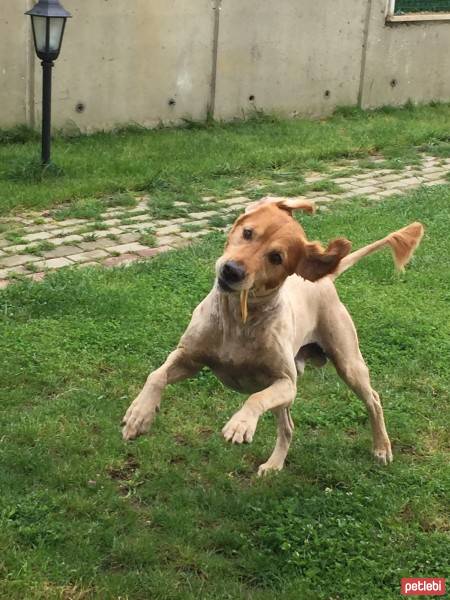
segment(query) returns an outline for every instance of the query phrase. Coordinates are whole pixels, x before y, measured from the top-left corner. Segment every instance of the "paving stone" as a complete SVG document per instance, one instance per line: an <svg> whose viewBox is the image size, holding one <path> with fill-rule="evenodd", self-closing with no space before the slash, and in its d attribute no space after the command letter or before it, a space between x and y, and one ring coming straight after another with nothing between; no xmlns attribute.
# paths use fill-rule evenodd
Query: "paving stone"
<svg viewBox="0 0 450 600"><path fill-rule="evenodd" d="M426 186L428 186L426 187L433 185L449 185L450 183L450 181L447 179L438 179L440 180L427 181L422 184Z"/></svg>
<svg viewBox="0 0 450 600"><path fill-rule="evenodd" d="M379 181L379 180L372 178L366 178L368 179L360 180L358 181L358 185L363 185L364 187L371 186L377 186Z"/></svg>
<svg viewBox="0 0 450 600"><path fill-rule="evenodd" d="M137 251L137 253L140 257L145 258L150 258L157 255L161 253L161 249L160 247L158 248L145 248L147 249Z"/></svg>
<svg viewBox="0 0 450 600"><path fill-rule="evenodd" d="M396 195L402 194L402 191L400 189L394 188L392 189L386 190L378 192L376 195L378 197L388 197Z"/></svg>
<svg viewBox="0 0 450 600"><path fill-rule="evenodd" d="M103 224L108 226L108 227L120 224L120 219L115 218L111 218L101 222L103 223Z"/></svg>
<svg viewBox="0 0 450 600"><path fill-rule="evenodd" d="M136 255L132 254L122 254L121 256L115 257L111 257L104 260L102 264L107 267L112 267L129 264L134 261L139 259L140 257Z"/></svg>
<svg viewBox="0 0 450 600"><path fill-rule="evenodd" d="M138 223L130 225L122 226L120 227L121 231L122 229L121 234L124 234L124 232L134 233L134 234L149 231L147 230L155 231L155 229L154 224L150 222L145 222L147 223ZM139 236L136 237L139 238Z"/></svg>
<svg viewBox="0 0 450 600"><path fill-rule="evenodd" d="M158 247L175 245L180 238L176 238L178 237L173 235L171 236L166 236L157 238L157 243Z"/></svg>
<svg viewBox="0 0 450 600"><path fill-rule="evenodd" d="M178 207L183 206L188 206L188 203L181 201L175 201L174 204L174 206Z"/></svg>
<svg viewBox="0 0 450 600"><path fill-rule="evenodd" d="M229 206L221 211L221 212L226 213L232 212L244 209L247 207L247 204L242 204L238 205L235 205Z"/></svg>
<svg viewBox="0 0 450 600"><path fill-rule="evenodd" d="M217 211L213 210L209 210L211 211L198 212L190 213L190 217L194 219L201 219L208 218L212 216L217 214ZM240 200L242 203L242 198ZM235 204L237 203L232 203Z"/></svg>
<svg viewBox="0 0 450 600"><path fill-rule="evenodd" d="M158 246L159 253L163 253L174 249L170 246L160 246L159 248ZM184 243L185 241L180 239L181 244L179 245L184 245Z"/></svg>
<svg viewBox="0 0 450 600"><path fill-rule="evenodd" d="M67 258L63 257L59 258L54 258L38 262L35 263L37 268L42 269L56 269L75 264Z"/></svg>
<svg viewBox="0 0 450 600"><path fill-rule="evenodd" d="M33 273L28 276L32 281L37 282L41 282L45 277L45 272L36 272L38 273Z"/></svg>
<svg viewBox="0 0 450 600"><path fill-rule="evenodd" d="M355 192L359 195L362 194L364 195L369 194L376 193L382 189L381 187L369 186L363 186L359 188L355 188Z"/></svg>
<svg viewBox="0 0 450 600"><path fill-rule="evenodd" d="M8 271L7 276L11 278L12 276L17 275L21 275L28 274L29 270L23 266L21 265L19 266L12 267L6 270Z"/></svg>
<svg viewBox="0 0 450 600"><path fill-rule="evenodd" d="M322 196L314 198L314 202L318 204L327 203L333 202L335 199L334 197L328 196Z"/></svg>
<svg viewBox="0 0 450 600"><path fill-rule="evenodd" d="M236 197L223 200L220 201L220 203L228 206L250 202L250 199L246 197ZM203 217L198 217L201 218Z"/></svg>
<svg viewBox="0 0 450 600"><path fill-rule="evenodd" d="M34 241L38 241L47 240L52 236L50 232L40 231L40 232L29 234L23 236L23 239L30 242Z"/></svg>
<svg viewBox="0 0 450 600"><path fill-rule="evenodd" d="M2 279L6 278L8 273L8 269L0 269L0 279Z"/></svg>
<svg viewBox="0 0 450 600"><path fill-rule="evenodd" d="M60 246L52 250L43 253L44 258L57 258L71 255L79 252L80 248L76 246L60 245Z"/></svg>
<svg viewBox="0 0 450 600"><path fill-rule="evenodd" d="M64 227L65 227L82 224L86 224L87 219L72 218L74 219L69 219L62 221L58 222Z"/></svg>
<svg viewBox="0 0 450 600"><path fill-rule="evenodd" d="M384 175L376 180L378 185L381 182L390 182L397 181L402 179L402 174L400 173L390 173L392 174Z"/></svg>
<svg viewBox="0 0 450 600"><path fill-rule="evenodd" d="M100 249L95 249L87 252L71 254L69 257L71 260L77 263L81 263L95 260L107 257L110 255L104 250Z"/></svg>
<svg viewBox="0 0 450 600"><path fill-rule="evenodd" d="M82 242L78 245L82 250L87 251L96 250L96 249L109 247L117 241L107 238L103 238L90 242Z"/></svg>
<svg viewBox="0 0 450 600"><path fill-rule="evenodd" d="M115 244L117 245L121 245L135 242L140 238L139 234L131 233L125 233L125 235L122 231L120 236L119 234L118 237L117 241L111 243L110 246Z"/></svg>
<svg viewBox="0 0 450 600"><path fill-rule="evenodd" d="M52 243L56 246L63 245L67 245L68 242L82 242L84 238L80 235L74 235L76 234L62 238L51 238L47 241L51 243Z"/></svg>
<svg viewBox="0 0 450 600"><path fill-rule="evenodd" d="M206 230L200 230L202 231L192 232L182 232L179 236L185 239L192 239L205 235L210 232Z"/></svg>
<svg viewBox="0 0 450 600"><path fill-rule="evenodd" d="M135 252L146 249L147 247L137 242L131 243L121 244L109 247L108 250L110 252L117 252L121 254L127 254L133 252Z"/></svg>
<svg viewBox="0 0 450 600"><path fill-rule="evenodd" d="M9 245L11 242L8 240L4 239L0 239L0 248L4 248L4 247Z"/></svg>
<svg viewBox="0 0 450 600"><path fill-rule="evenodd" d="M441 167L437 166L431 166L427 167L424 167L421 169L422 173L427 175L430 174L437 173L441 174L441 173L446 170Z"/></svg>
<svg viewBox="0 0 450 600"><path fill-rule="evenodd" d="M147 221L149 220L149 213L141 215L133 216L131 214L129 218L133 220L134 222Z"/></svg>
<svg viewBox="0 0 450 600"><path fill-rule="evenodd" d="M102 266L102 263L98 262L88 261L90 262L80 263L76 265L80 268L89 267L98 267Z"/></svg>
<svg viewBox="0 0 450 600"><path fill-rule="evenodd" d="M10 281L8 280L0 279L0 290L5 289L10 283Z"/></svg>
<svg viewBox="0 0 450 600"><path fill-rule="evenodd" d="M417 185L421 183L420 179L419 179L415 177L409 177L407 178L400 180L402 181L397 182L397 187L400 188L411 187L409 186Z"/></svg>
<svg viewBox="0 0 450 600"><path fill-rule="evenodd" d="M162 236L174 234L179 232L180 230L180 225L174 224L176 225L169 225L160 229L156 230L156 232L155 232L157 236Z"/></svg>
<svg viewBox="0 0 450 600"><path fill-rule="evenodd" d="M430 173L423 173L423 176L425 180L430 181L440 179L444 176L443 175L445 176L446 172L444 170L444 172L440 170L438 172Z"/></svg>
<svg viewBox="0 0 450 600"><path fill-rule="evenodd" d="M338 182L338 186L339 185L345 190L353 190L357 188L358 186L354 183L342 183ZM322 192L318 192L319 195Z"/></svg>
<svg viewBox="0 0 450 600"><path fill-rule="evenodd" d="M37 261L39 259L34 255L26 254L15 254L15 255L0 257L0 267L13 267L25 264L31 262Z"/></svg>

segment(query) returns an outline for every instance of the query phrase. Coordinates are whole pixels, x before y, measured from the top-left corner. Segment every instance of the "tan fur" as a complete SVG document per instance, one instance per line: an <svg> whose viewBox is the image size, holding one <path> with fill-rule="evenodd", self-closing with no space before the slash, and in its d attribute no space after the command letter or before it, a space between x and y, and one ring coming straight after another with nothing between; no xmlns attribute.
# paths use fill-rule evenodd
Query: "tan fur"
<svg viewBox="0 0 450 600"><path fill-rule="evenodd" d="M238 219L230 231L224 253L216 263L217 278L214 288L195 310L190 323L176 349L159 369L150 374L143 389L130 406L124 417L123 438L130 440L147 431L159 407L164 386L192 376L204 366L209 367L224 384L250 395L239 411L232 417L222 430L225 439L234 443L251 442L260 416L269 409L277 419L277 441L272 455L259 469L258 474L283 468L293 432L293 425L289 410L297 391L297 376L303 372L306 359L322 366L328 357L334 364L339 375L364 402L368 411L372 429L374 456L385 465L392 460L391 445L386 431L381 403L377 392L372 388L368 370L359 349L357 334L350 316L340 301L333 283L334 279L365 256L387 246L392 249L396 265L403 269L423 236L423 226L419 223L414 223L350 254L350 242L342 238L331 241L325 250L320 243L307 240L304 230L292 217L292 210L314 211L312 203L304 200L267 198L249 207ZM224 266L231 261L239 266L244 277L223 289Z"/></svg>

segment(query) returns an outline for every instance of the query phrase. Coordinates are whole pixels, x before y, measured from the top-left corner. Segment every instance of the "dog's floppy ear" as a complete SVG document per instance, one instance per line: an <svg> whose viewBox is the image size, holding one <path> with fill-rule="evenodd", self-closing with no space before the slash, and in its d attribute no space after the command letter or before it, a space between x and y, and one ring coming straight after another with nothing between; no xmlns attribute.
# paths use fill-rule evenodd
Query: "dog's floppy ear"
<svg viewBox="0 0 450 600"><path fill-rule="evenodd" d="M351 251L351 242L344 238L339 238L330 242L325 250L318 242L304 242L303 246L299 259L295 268L295 272L302 277L310 281L315 281L334 272L337 268L340 261Z"/></svg>
<svg viewBox="0 0 450 600"><path fill-rule="evenodd" d="M295 210L300 210L311 213L315 212L315 206L313 202L304 198L288 198L272 197L268 196L256 202L252 203L246 207L245 214L248 214L267 204L272 204L277 206L277 207L290 213Z"/></svg>

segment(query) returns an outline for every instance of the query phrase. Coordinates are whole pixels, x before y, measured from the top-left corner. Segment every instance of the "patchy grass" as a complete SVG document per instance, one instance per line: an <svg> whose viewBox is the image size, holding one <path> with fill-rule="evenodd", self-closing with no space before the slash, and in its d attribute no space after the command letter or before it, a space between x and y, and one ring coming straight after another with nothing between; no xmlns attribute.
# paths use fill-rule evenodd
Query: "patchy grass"
<svg viewBox="0 0 450 600"><path fill-rule="evenodd" d="M277 119L260 116L251 120L231 123L211 123L183 128L147 130L143 128L128 128L114 132L72 137L56 136L53 145L53 158L60 171L42 173L36 158L39 154L39 145L35 135L22 129L0 132L0 214L6 214L14 209L32 208L37 209L49 208L63 202L77 203L82 198L105 198L100 204L108 206L131 201L128 191L144 191L152 195L151 208L155 217L173 216L173 201L178 200L187 202L190 208L199 206L202 196L222 197L237 189L244 189L253 180L269 181L273 178L286 182L286 193L295 194L301 189L301 179L306 170L326 171L330 161L351 158L364 159L373 154L384 153L390 166L398 167L417 162L417 150L413 147L421 145L430 151L446 157L450 128L450 104L431 105L365 112L355 109L341 110L328 119L319 121ZM78 206L78 215L87 213ZM94 207L94 218L100 216Z"/></svg>
<svg viewBox="0 0 450 600"><path fill-rule="evenodd" d="M117 598L164 600L225 599L282 600L397 600L402 576L446 576L448 570L449 410L449 263L450 187L443 186L369 206L354 203L300 219L310 238L326 241L340 235L349 237L356 248L418 218L426 225L426 236L405 274L395 274L388 251L370 257L338 279L338 289L357 324L363 353L371 369L374 386L382 396L396 461L388 468L377 467L370 455L370 434L366 410L330 368L306 370L293 411L296 430L286 469L276 476L258 480L254 470L271 453L276 431L271 414L261 419L252 445L230 447L221 438L220 429L245 398L223 387L207 370L189 381L169 387L151 434L127 445L121 441L119 424L123 413L144 382L149 370L158 366L177 343L194 307L212 286L214 261L223 249L224 235L214 234L194 246L122 269L70 269L52 274L41 284L20 283L0 292L0 553L0 596L10 599Z"/></svg>

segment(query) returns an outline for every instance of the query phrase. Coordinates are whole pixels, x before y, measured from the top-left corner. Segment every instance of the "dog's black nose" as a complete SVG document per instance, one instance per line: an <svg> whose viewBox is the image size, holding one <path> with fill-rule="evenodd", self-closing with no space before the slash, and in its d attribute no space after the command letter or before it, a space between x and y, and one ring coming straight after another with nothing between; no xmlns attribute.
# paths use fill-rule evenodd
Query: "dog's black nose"
<svg viewBox="0 0 450 600"><path fill-rule="evenodd" d="M245 278L246 273L244 268L239 264L234 261L227 261L223 266L221 270L221 274L224 280L229 283L237 283L241 281Z"/></svg>

